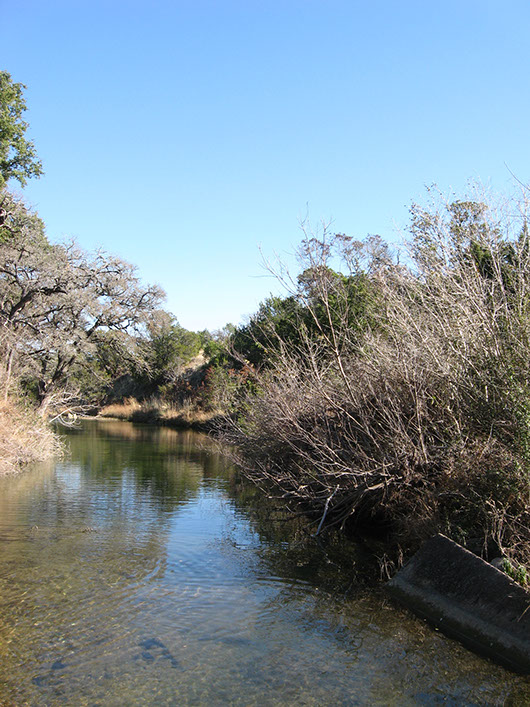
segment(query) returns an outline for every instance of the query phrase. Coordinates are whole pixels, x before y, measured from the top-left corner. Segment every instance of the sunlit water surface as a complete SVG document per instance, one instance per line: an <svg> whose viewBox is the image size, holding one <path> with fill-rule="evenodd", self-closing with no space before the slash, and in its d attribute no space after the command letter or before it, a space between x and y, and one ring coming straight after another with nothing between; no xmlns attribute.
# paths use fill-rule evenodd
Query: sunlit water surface
<svg viewBox="0 0 530 707"><path fill-rule="evenodd" d="M350 547L339 560L335 551L308 538L301 525L286 524L256 492L238 482L233 470L197 435L95 420L67 433L69 455L58 464L36 467L17 477L0 479L0 705L413 705L530 704L530 682L471 654L389 603L383 593L361 589L355 575L363 574Z"/></svg>

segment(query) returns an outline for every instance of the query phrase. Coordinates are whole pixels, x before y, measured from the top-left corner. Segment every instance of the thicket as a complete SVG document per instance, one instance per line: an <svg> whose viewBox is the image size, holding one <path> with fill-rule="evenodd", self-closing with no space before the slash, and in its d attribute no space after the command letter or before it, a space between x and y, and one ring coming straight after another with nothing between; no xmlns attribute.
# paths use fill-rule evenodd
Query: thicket
<svg viewBox="0 0 530 707"><path fill-rule="evenodd" d="M15 473L25 464L42 461L57 453L61 452L61 446L59 441L48 424L30 408L25 408L11 400L0 400L0 475Z"/></svg>
<svg viewBox="0 0 530 707"><path fill-rule="evenodd" d="M360 242L324 229L317 235L307 234L301 245L302 277L281 277L288 290L285 300L269 300L247 326L233 335L234 355L254 362L252 386L244 389L244 398L224 437L238 449L238 460L252 480L312 516L316 534L326 527L383 533L396 558L438 530L488 556L501 554L523 564L530 562L530 427L530 243L525 199L495 207L481 198L448 202L437 196L428 207L412 206L408 242L397 253L376 237Z"/></svg>

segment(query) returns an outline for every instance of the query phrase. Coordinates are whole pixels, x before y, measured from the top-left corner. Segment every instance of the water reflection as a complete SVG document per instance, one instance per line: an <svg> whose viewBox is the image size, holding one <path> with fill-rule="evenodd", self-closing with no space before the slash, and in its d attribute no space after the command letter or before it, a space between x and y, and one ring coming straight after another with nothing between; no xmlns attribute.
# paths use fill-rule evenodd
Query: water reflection
<svg viewBox="0 0 530 707"><path fill-rule="evenodd" d="M485 662L389 605L380 595L365 591L358 581L366 568L361 550L335 542L319 545L308 535L302 522L291 523L210 450L204 437L199 447L196 435L108 421L92 422L68 433L70 457L54 466L39 467L20 477L0 480L0 705L169 705L240 704L245 705L416 704L529 704L528 682Z"/></svg>
<svg viewBox="0 0 530 707"><path fill-rule="evenodd" d="M104 483L114 484L116 479L127 474L140 492L145 492L165 510L171 510L172 504L187 502L192 494L196 494L202 479L208 477L217 478L224 466L220 457L212 455L198 448L194 434L190 431L177 433L166 428L151 428L147 426L136 426L122 421L95 421L86 424L82 429L72 430L68 438L71 458L82 467L84 473L99 479Z"/></svg>

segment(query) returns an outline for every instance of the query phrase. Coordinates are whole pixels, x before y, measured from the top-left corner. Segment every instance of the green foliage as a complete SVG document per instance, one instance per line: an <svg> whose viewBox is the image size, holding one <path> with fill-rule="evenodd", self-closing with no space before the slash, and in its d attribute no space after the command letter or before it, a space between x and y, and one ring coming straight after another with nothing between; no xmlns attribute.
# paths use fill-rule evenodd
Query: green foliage
<svg viewBox="0 0 530 707"><path fill-rule="evenodd" d="M5 71L0 71L0 188L11 178L18 180L23 187L29 178L42 176L42 163L37 159L35 147L25 136L28 125L21 116L27 110L23 92L26 87L22 84L13 82L9 73Z"/></svg>
<svg viewBox="0 0 530 707"><path fill-rule="evenodd" d="M271 296L265 300L247 324L236 329L231 341L234 351L251 365L270 368L286 349L302 353L310 340L321 348L323 352L344 344L346 338L351 343L376 324L373 314L377 300L377 288L367 274L362 272L346 275L327 267L309 267L297 279L298 288L296 293L285 297Z"/></svg>
<svg viewBox="0 0 530 707"><path fill-rule="evenodd" d="M277 296L270 296L260 306L257 313L250 319L249 323L236 329L231 342L234 350L241 357L254 366L265 366L273 364L276 356L284 345L289 344L295 346L300 343L305 321L307 317L307 313L295 297L282 298Z"/></svg>
<svg viewBox="0 0 530 707"><path fill-rule="evenodd" d="M526 567L517 563L513 564L508 558L503 558L502 569L506 574L523 587L527 587L529 583L529 574Z"/></svg>
<svg viewBox="0 0 530 707"><path fill-rule="evenodd" d="M151 375L154 381L162 381L171 378L184 364L188 362L199 353L201 346L201 335L184 329L174 321L168 325L154 332L149 343L151 351Z"/></svg>
<svg viewBox="0 0 530 707"><path fill-rule="evenodd" d="M199 333L189 331L180 326L174 317L163 311L159 311L149 324L147 328L147 335L138 343L142 356L142 362L140 368L135 373L156 388L171 383L176 380L181 372L182 367L199 354L204 337Z"/></svg>
<svg viewBox="0 0 530 707"><path fill-rule="evenodd" d="M303 303L306 310L305 323L311 335L324 337L328 341L334 340L339 344L336 337L343 338L345 334L350 343L370 328L377 326L373 313L377 302L377 288L366 272L360 272L345 274L332 270L329 266L306 269L298 278Z"/></svg>
<svg viewBox="0 0 530 707"><path fill-rule="evenodd" d="M201 333L203 350L210 367L214 368L223 367L228 368L238 366L234 357L232 349L232 339L236 331L236 327L232 324L228 323L220 330L211 333L207 331Z"/></svg>

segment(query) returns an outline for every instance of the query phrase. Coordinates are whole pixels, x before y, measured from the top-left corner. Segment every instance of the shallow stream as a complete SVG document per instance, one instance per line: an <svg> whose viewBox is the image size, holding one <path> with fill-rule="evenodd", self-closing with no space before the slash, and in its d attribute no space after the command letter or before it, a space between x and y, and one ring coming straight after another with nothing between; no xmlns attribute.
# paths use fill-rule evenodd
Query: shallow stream
<svg viewBox="0 0 530 707"><path fill-rule="evenodd" d="M382 593L363 586L363 557L358 547L325 545L310 538L301 523L288 523L258 491L248 487L200 435L113 421L91 421L65 433L69 452L63 461L30 469L20 476L0 479L0 705L261 705L530 705L530 681L476 656L391 604Z"/></svg>

